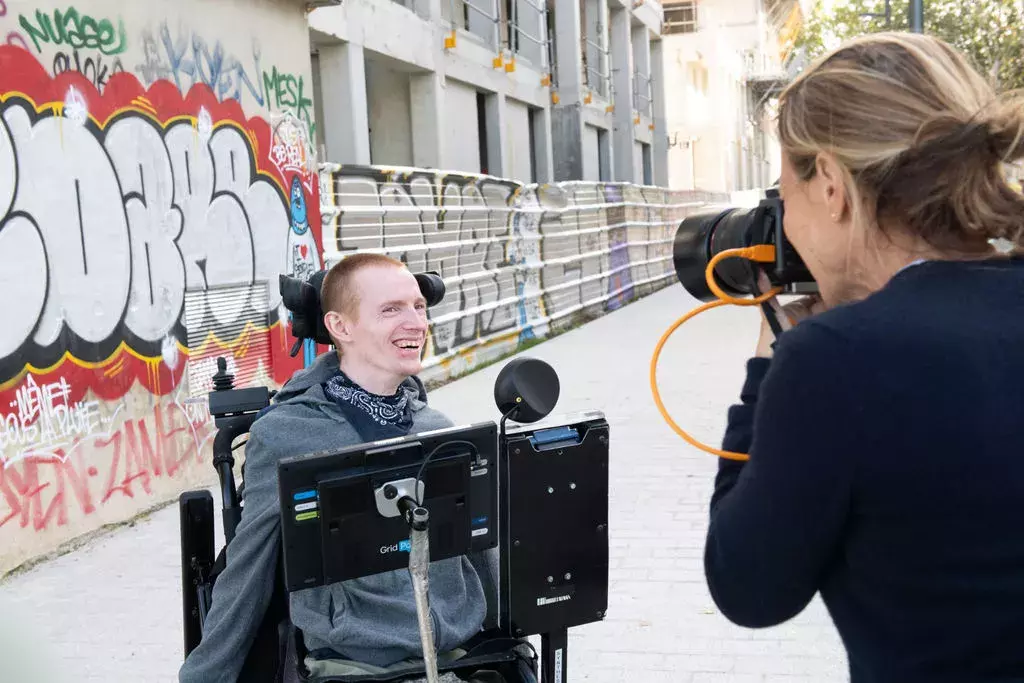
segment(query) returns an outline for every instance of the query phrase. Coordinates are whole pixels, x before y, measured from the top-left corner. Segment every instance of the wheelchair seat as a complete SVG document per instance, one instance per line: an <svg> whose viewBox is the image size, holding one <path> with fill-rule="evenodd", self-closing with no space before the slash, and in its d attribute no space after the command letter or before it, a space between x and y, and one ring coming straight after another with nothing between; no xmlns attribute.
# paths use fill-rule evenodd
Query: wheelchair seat
<svg viewBox="0 0 1024 683"><path fill-rule="evenodd" d="M482 632L456 650L439 654L437 660L438 673L443 678L449 673L448 679L478 683L537 683L536 668L536 655L530 642L508 637L499 631ZM299 669L301 683L391 683L426 680L425 665L423 659L409 659L384 668L351 661L329 650L307 653ZM301 635L293 628L290 639L301 650Z"/></svg>
<svg viewBox="0 0 1024 683"><path fill-rule="evenodd" d="M283 552L279 552L271 598L248 651L237 683L401 683L425 680L424 660L406 660L386 668L375 667L350 660L331 650L307 651L300 630L290 622L288 593L285 586ZM529 641L510 637L489 620L482 631L458 649L438 656L438 673L455 675L457 680L478 683L537 683L538 657ZM196 585L202 583L202 592L212 596L212 586L226 566L226 544L213 559L212 497L208 491L189 491L181 497L183 568L186 568L184 602L186 616L201 610L196 598ZM201 581L190 571L197 557L210 568ZM203 534L196 534L196 525L203 526ZM186 633L186 650L190 640Z"/></svg>

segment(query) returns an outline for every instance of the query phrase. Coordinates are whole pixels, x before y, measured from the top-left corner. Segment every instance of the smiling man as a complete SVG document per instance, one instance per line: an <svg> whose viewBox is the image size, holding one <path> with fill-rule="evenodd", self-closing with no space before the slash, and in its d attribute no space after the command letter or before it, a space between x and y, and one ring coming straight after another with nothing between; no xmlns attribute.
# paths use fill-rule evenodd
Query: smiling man
<svg viewBox="0 0 1024 683"><path fill-rule="evenodd" d="M341 448L360 443L452 426L450 419L426 405L426 392L415 376L421 369L421 355L427 332L426 304L414 275L401 262L382 255L356 254L337 263L324 278L321 297L325 323L337 351L321 355L312 366L296 374L275 397L275 406L253 425L246 448L244 507L235 538L228 547L226 568L217 580L201 644L188 657L178 674L180 682L235 682L271 598L280 545L277 463L282 458ZM306 662L312 673L326 675L368 673L422 656L414 595L407 569L291 593L290 614L312 656ZM485 558L459 557L430 563L429 580L435 642L439 652L454 651L478 633L488 610L483 580L487 580ZM346 664L326 663L330 659L346 659Z"/></svg>

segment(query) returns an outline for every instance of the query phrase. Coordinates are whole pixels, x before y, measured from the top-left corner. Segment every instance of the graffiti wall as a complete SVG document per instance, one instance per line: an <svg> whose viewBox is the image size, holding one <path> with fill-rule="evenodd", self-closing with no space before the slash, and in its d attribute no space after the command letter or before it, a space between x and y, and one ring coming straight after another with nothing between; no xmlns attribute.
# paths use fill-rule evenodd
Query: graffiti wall
<svg viewBox="0 0 1024 683"><path fill-rule="evenodd" d="M239 384L279 384L303 362L288 355L291 343L277 285L279 273L306 275L320 267L320 226L318 186L309 138L313 128L307 28L301 3L279 0L205 2L152 0L143 3L81 2L77 4L0 0L0 349L0 574L77 536L174 498L182 489L215 481L210 455L213 424L203 400L218 356L227 358Z"/></svg>
<svg viewBox="0 0 1024 683"><path fill-rule="evenodd" d="M320 173L325 262L329 264L357 251L376 251L400 258L415 271L439 271L446 283L445 301L430 310L431 326L423 379L446 379L500 356L531 338L540 338L585 319L614 309L675 281L671 244L681 218L727 200L724 195L621 184L578 182L531 185L490 177L419 170L322 164Z"/></svg>

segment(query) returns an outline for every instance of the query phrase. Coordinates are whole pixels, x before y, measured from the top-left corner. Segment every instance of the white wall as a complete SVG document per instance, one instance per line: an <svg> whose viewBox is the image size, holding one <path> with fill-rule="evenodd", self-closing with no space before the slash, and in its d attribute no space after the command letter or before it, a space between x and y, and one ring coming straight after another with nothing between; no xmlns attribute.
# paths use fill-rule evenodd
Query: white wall
<svg viewBox="0 0 1024 683"><path fill-rule="evenodd" d="M444 120L444 156L447 168L478 173L482 165L480 158L476 90L468 85L449 79L446 83L444 108L446 114Z"/></svg>
<svg viewBox="0 0 1024 683"><path fill-rule="evenodd" d="M531 144L529 130L529 120L530 112L526 104L509 98L506 102L506 109L505 152L507 156L506 167L508 171L505 176L520 182L530 182L531 178Z"/></svg>
<svg viewBox="0 0 1024 683"><path fill-rule="evenodd" d="M741 154L741 136L744 129L744 51L751 50L758 55L759 68L766 73L777 67L777 47L767 29L763 18L758 17L758 0L703 0L698 4L700 29L697 33L668 35L663 38L663 64L666 82L666 127L670 144L677 143L669 148L669 187L728 192L756 181L758 177L745 171L748 162ZM777 146L768 144L768 156L775 166L767 173L761 171L760 176L771 176L777 168ZM706 70L706 75L700 78L694 67ZM689 138L694 140L689 147L685 143ZM768 133L775 134L769 125Z"/></svg>
<svg viewBox="0 0 1024 683"><path fill-rule="evenodd" d="M366 66L366 82L369 117L371 159L373 164L413 166L411 105L408 73L396 69L367 53Z"/></svg>
<svg viewBox="0 0 1024 683"><path fill-rule="evenodd" d="M599 145L598 129L591 125L584 125L584 133L582 138L583 152L583 180L596 181L600 180L600 170Z"/></svg>

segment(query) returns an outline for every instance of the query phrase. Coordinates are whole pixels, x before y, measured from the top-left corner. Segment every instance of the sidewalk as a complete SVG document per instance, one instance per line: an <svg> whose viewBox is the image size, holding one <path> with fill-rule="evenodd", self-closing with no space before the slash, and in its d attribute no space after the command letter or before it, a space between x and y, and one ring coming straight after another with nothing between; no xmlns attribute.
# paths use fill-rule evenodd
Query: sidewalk
<svg viewBox="0 0 1024 683"><path fill-rule="evenodd" d="M587 409L603 409L610 423L612 444L610 528L612 559L609 614L605 621L571 630L568 669L570 681L665 683L827 683L847 680L845 657L831 622L819 600L784 626L757 631L735 627L717 612L704 584L701 557L716 458L689 447L661 420L649 391L648 371L651 352L662 332L695 302L676 285L530 350L527 354L548 361L560 375L562 392L556 413ZM182 646L177 506L170 506L147 519L0 585L0 680L21 683L4 664L19 638L32 646L31 661L60 670L52 677L33 667L31 681L175 681ZM752 309L714 309L679 329L662 354L659 377L662 397L675 419L697 438L712 444L720 441L727 406L737 398L743 377L743 363L755 345L759 319ZM497 418L492 387L501 363L432 392L431 403L458 422Z"/></svg>

